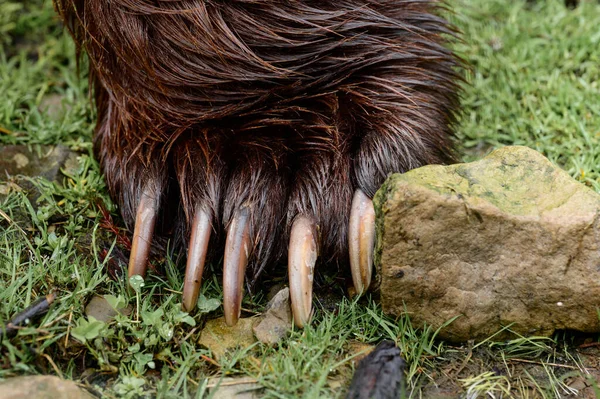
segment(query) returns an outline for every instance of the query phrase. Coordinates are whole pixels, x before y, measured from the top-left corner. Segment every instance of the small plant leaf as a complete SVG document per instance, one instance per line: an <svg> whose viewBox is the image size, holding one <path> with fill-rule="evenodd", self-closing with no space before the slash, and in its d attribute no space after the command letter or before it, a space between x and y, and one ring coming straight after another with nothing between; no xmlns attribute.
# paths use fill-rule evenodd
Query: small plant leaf
<svg viewBox="0 0 600 399"><path fill-rule="evenodd" d="M218 309L221 304L221 303L218 299L214 298L209 299L205 297L205 296L201 294L198 299L197 307L199 312L202 313L209 313L217 309Z"/></svg>
<svg viewBox="0 0 600 399"><path fill-rule="evenodd" d="M144 367L153 360L153 354L141 353L136 353L134 356L135 361L137 362L139 367Z"/></svg>
<svg viewBox="0 0 600 399"><path fill-rule="evenodd" d="M139 352L140 350L140 345L141 344L137 343L128 348L128 351L131 353L135 354Z"/></svg>
<svg viewBox="0 0 600 399"><path fill-rule="evenodd" d="M156 326L160 323L164 313L163 309L159 308L153 312L146 311L142 311L141 313L142 321L143 319L143 324L147 326Z"/></svg>
<svg viewBox="0 0 600 399"><path fill-rule="evenodd" d="M169 323L163 323L158 329L159 334L167 341L169 341L173 336L173 326Z"/></svg>
<svg viewBox="0 0 600 399"><path fill-rule="evenodd" d="M127 302L126 301L121 295L117 296L111 295L104 295L104 298L114 310L118 311L125 308L127 306Z"/></svg>
<svg viewBox="0 0 600 399"><path fill-rule="evenodd" d="M180 311L174 316L173 320L177 323L185 323L193 327L197 324L196 323L194 319L186 312Z"/></svg>
<svg viewBox="0 0 600 399"><path fill-rule="evenodd" d="M141 291L141 289L144 285L144 278L138 275L134 275L129 278L129 283L135 292L139 294Z"/></svg>
<svg viewBox="0 0 600 399"><path fill-rule="evenodd" d="M87 320L83 317L78 320L78 325L71 331L71 335L75 338L84 343L85 343L98 337L105 326L105 323L96 319L92 316L89 316Z"/></svg>

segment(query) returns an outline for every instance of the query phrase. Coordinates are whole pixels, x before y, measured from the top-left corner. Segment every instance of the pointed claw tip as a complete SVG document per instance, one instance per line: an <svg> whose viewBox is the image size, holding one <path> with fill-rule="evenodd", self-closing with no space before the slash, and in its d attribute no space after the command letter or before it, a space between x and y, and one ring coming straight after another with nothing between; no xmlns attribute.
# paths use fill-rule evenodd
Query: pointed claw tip
<svg viewBox="0 0 600 399"><path fill-rule="evenodd" d="M145 187L141 195L137 210L131 250L128 269L128 276L131 277L135 275L145 276L149 256L153 237L155 224L159 205L156 185L151 180Z"/></svg>
<svg viewBox="0 0 600 399"><path fill-rule="evenodd" d="M318 255L318 249L316 241L316 225L313 220L305 216L299 216L293 221L290 237L288 256L288 267L291 305L296 327L302 328L309 322L312 312L312 290L314 275L314 269Z"/></svg>
<svg viewBox="0 0 600 399"><path fill-rule="evenodd" d="M249 213L247 208L242 208L234 216L228 230L225 247L223 267L223 287L224 297L223 301L225 321L227 325L232 326L236 324L241 314L241 304L243 296L243 283L250 253L251 248L249 218Z"/></svg>
<svg viewBox="0 0 600 399"><path fill-rule="evenodd" d="M349 235L348 233L351 272L354 285L357 295L363 295L371 284L373 261L373 256L375 240L375 213L372 200L368 197L360 190L356 190L352 203L349 224Z"/></svg>
<svg viewBox="0 0 600 399"><path fill-rule="evenodd" d="M297 309L295 312L293 308L293 317L295 326L301 329L303 328L310 323L310 320L312 316L312 307L311 305L308 309L304 308L305 309Z"/></svg>
<svg viewBox="0 0 600 399"><path fill-rule="evenodd" d="M237 323L239 319L239 315L227 314L224 315L226 325L230 327L234 327Z"/></svg>
<svg viewBox="0 0 600 399"><path fill-rule="evenodd" d="M211 231L211 215L207 212L199 208L195 213L191 228L191 234L189 246L182 298L182 306L185 311L190 312L195 308L201 287L202 276L209 244Z"/></svg>
<svg viewBox="0 0 600 399"><path fill-rule="evenodd" d="M197 303L197 297L193 298L188 298L184 297L182 303L182 310L188 313L191 313L194 309Z"/></svg>

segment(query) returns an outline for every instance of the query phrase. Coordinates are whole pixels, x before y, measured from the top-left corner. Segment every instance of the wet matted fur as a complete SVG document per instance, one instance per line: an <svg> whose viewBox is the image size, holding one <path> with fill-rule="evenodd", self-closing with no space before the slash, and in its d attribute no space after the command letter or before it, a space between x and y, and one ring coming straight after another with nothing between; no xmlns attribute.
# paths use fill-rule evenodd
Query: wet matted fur
<svg viewBox="0 0 600 399"><path fill-rule="evenodd" d="M222 236L235 211L243 207L250 212L250 229L253 240L248 278L253 282L263 268L285 258L291 222L297 214L309 215L318 225L319 256L323 262L345 265L348 258L348 216L354 190L358 188L371 197L390 172L402 172L425 164L450 162L454 159L452 133L459 102L460 60L446 47L455 32L439 12L443 6L439 1L419 0L55 0L56 6L79 47L88 54L98 116L94 147L110 190L127 224L132 227L143 187L151 182L159 195L162 221L157 231L184 245L195 209L200 206L213 216L212 250L222 254Z"/></svg>

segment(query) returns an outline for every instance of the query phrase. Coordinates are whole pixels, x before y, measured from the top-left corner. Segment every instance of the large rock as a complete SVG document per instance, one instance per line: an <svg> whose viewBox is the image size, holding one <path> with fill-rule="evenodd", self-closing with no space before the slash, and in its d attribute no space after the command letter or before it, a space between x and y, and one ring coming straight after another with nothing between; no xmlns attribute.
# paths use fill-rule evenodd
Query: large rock
<svg viewBox="0 0 600 399"><path fill-rule="evenodd" d="M540 154L526 147L507 147L495 151L481 161L450 166L429 166L389 177L375 197L378 235L376 257L381 283L381 301L385 312L398 315L407 310L413 323L419 326L426 324L438 328L454 317L459 317L442 330L440 337L455 341L487 338L504 327L525 335L550 335L557 329L569 329L590 332L600 332L597 310L600 306L600 196L555 166ZM503 332L494 338L507 338Z"/></svg>
<svg viewBox="0 0 600 399"><path fill-rule="evenodd" d="M26 376L11 378L0 382L0 398L7 399L94 399L93 395L81 389L73 381L63 380L54 376Z"/></svg>

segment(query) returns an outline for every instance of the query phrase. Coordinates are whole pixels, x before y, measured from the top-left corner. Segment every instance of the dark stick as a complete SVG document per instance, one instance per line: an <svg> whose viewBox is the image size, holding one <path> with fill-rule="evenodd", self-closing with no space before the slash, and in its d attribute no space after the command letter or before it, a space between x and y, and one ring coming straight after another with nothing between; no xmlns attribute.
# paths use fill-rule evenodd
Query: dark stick
<svg viewBox="0 0 600 399"><path fill-rule="evenodd" d="M399 348L391 341L387 340L381 342L375 349L359 363L352 380L346 399L395 399L404 397L404 374L405 362L401 355Z"/></svg>
<svg viewBox="0 0 600 399"><path fill-rule="evenodd" d="M4 330L0 328L0 336L5 335L9 338L15 336L19 328L18 327L34 320L46 313L56 297L54 293L50 293L44 297L40 298L34 302L24 310L13 317L6 325Z"/></svg>

